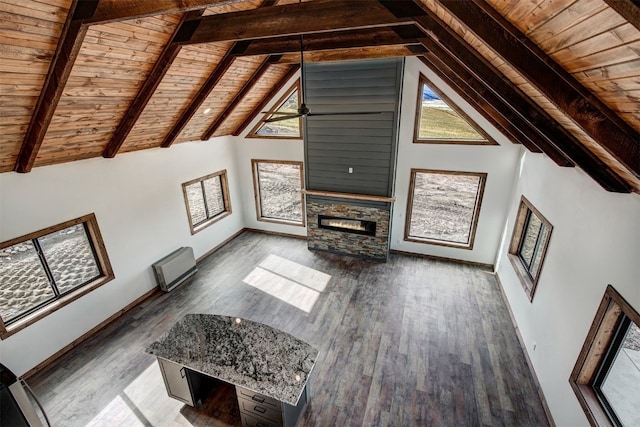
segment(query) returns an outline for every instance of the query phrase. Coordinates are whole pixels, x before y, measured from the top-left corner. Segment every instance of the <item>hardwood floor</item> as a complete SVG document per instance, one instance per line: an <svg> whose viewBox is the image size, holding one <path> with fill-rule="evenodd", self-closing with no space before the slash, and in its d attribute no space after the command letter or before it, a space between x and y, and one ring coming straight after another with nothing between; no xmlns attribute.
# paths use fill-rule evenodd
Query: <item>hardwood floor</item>
<svg viewBox="0 0 640 427"><path fill-rule="evenodd" d="M217 422L210 415L216 405L207 400L202 408L191 408L167 397L155 358L145 353L145 348L185 313L213 313L241 317L274 326L314 345L321 353L310 379L311 399L299 426L544 426L549 425L497 283L489 272L474 267L393 253L387 264L309 251L304 240L250 232L244 233L201 262L196 278L168 294L158 293L28 380L46 408L54 426L196 426L235 425L233 402L224 404L225 420ZM292 262L311 268L298 268L288 279L284 270L261 272L272 278L269 286L258 288L242 281L248 277L262 277L255 272L269 255L269 266ZM303 309L296 307L295 286L304 288ZM312 269L332 276L325 288L316 285L323 276ZM303 283L308 275L314 275L313 286ZM280 295L288 303L266 292Z"/></svg>

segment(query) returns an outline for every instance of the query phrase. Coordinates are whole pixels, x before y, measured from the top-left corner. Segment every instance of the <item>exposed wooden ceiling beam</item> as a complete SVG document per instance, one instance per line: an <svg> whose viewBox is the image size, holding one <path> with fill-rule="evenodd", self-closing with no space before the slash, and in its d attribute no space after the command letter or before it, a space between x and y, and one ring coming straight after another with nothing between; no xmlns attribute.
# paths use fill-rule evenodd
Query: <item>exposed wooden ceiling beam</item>
<svg viewBox="0 0 640 427"><path fill-rule="evenodd" d="M640 1L636 0L604 0L607 4L628 21L634 26L638 29L640 29Z"/></svg>
<svg viewBox="0 0 640 427"><path fill-rule="evenodd" d="M74 0L71 5L44 83L33 113L18 156L15 165L14 170L21 173L27 173L32 169L62 93L80 49L87 31L87 26L76 19L76 11L82 1ZM84 8L81 13L87 13Z"/></svg>
<svg viewBox="0 0 640 427"><path fill-rule="evenodd" d="M422 41L429 49L432 55L428 56L432 62L459 78L459 88L471 97L487 103L487 110L494 119L499 121L508 128L514 143L521 143L532 152L545 152L557 165L565 167L574 166L573 162L561 153L554 147L527 121L515 112L513 108L494 93L485 82L470 72L466 68L456 56L440 46L433 40L426 38Z"/></svg>
<svg viewBox="0 0 640 427"><path fill-rule="evenodd" d="M245 129L266 106L284 86L298 71L300 67L299 64L290 65L284 76L280 79L262 99L262 100L254 109L234 131L231 135L237 136Z"/></svg>
<svg viewBox="0 0 640 427"><path fill-rule="evenodd" d="M201 138L203 141L211 138L216 131L228 117L242 100L253 88L262 76L273 63L278 61L279 55L267 57L264 61L248 79L240 90L235 95L233 99L227 105L224 110L208 128L203 134Z"/></svg>
<svg viewBox="0 0 640 427"><path fill-rule="evenodd" d="M442 5L499 55L518 71L522 76L555 104L558 108L578 125L594 140L637 177L640 177L640 146L637 132L594 96L572 76L539 48L515 27L482 0L475 0L462 2L455 0L439 0Z"/></svg>
<svg viewBox="0 0 640 427"><path fill-rule="evenodd" d="M185 12L216 6L240 3L247 0L146 0L142 1L130 0L81 0L81 3L93 2L98 3L97 7L93 13L83 18L83 23L88 24L99 24L136 18L172 13Z"/></svg>
<svg viewBox="0 0 640 427"><path fill-rule="evenodd" d="M326 33L311 34L304 36L304 52L364 47L385 46L419 44L418 39L423 33L415 27L407 25L387 28L363 29ZM242 56L249 56L271 54L286 54L300 51L300 36L290 36L253 40L244 51L238 54Z"/></svg>
<svg viewBox="0 0 640 427"><path fill-rule="evenodd" d="M417 18L418 23L432 36L421 41L467 84L468 88L499 111L501 115L516 127L516 132L524 133L526 137L560 166L578 165L607 191L626 192L630 191L629 185L551 117L539 106L524 94L456 33L430 12L427 16ZM531 151L525 140L518 139Z"/></svg>
<svg viewBox="0 0 640 427"><path fill-rule="evenodd" d="M398 17L379 2L374 0L344 2L340 0L316 0L312 2L296 3L270 8L263 8L208 16L201 18L193 34L186 34L182 42L186 44L247 40L342 30L383 27L397 25L408 25L413 23L413 17ZM411 4L413 1L397 0L398 4Z"/></svg>
<svg viewBox="0 0 640 427"><path fill-rule="evenodd" d="M113 158L118 152L156 90L161 81L180 52L182 45L172 41L167 44L155 63L153 68L145 80L141 88L116 129L110 141L103 152L103 157L108 158ZM185 22L198 18L204 13L205 9L202 9L184 13L174 32L174 38L177 33Z"/></svg>
<svg viewBox="0 0 640 427"><path fill-rule="evenodd" d="M234 42L225 55L219 62L214 70L203 84L198 92L165 137L160 147L166 148L170 147L181 132L194 115L198 109L206 99L229 68L233 62L238 53L246 48L248 42ZM195 29L195 25L184 25L177 33L173 40L175 41L182 36L190 37ZM276 3L278 0L264 0L257 10L268 8ZM195 21L190 21L189 24L193 23Z"/></svg>
<svg viewBox="0 0 640 427"><path fill-rule="evenodd" d="M435 49L425 55L436 67L429 67L455 89L472 98L471 104L478 103L487 103L484 107L480 105L476 106L477 111L483 115L487 112L492 116L491 112L497 105L499 109L500 102L496 100L494 95L485 87L478 88L479 81L458 64L453 70L440 60L444 57ZM581 152L572 158L586 173L607 191L624 192L631 192L631 187L596 156L581 146L574 149ZM567 160L566 154L547 143L544 147L544 153L561 166L571 166L571 164L561 164ZM514 128L512 122L520 121L513 116L513 111L507 112L508 118L507 123L511 125L508 130L515 130L516 134L529 128L529 133L531 132L530 124L523 125L521 124ZM515 141L525 141L516 136ZM531 151L536 152L528 147Z"/></svg>
<svg viewBox="0 0 640 427"><path fill-rule="evenodd" d="M481 115L514 144L522 143L528 149L533 152L543 152L536 146L523 134L521 130L497 111L494 105L481 96L469 86L470 79L465 79L466 76L460 74L454 71L446 64L441 59L442 55L437 55L431 51L418 58L449 86L454 90Z"/></svg>
<svg viewBox="0 0 640 427"><path fill-rule="evenodd" d="M166 136L160 146L166 148L171 146L180 133L195 114L198 109L207 98L218 82L224 75L235 59L236 50L242 50L244 46L245 42L236 42L230 48L222 59L218 63L216 67L209 76L180 117L173 126Z"/></svg>
<svg viewBox="0 0 640 427"><path fill-rule="evenodd" d="M477 96L472 96L473 92L469 89L465 80L456 73L451 70L432 52L427 52L422 56L418 57L421 61L437 75L447 85L457 92L459 96L465 100L471 107L481 115L494 127L501 133L507 137L512 143L517 144L519 143L517 128L512 124L503 118L484 98ZM537 149L533 144L531 148Z"/></svg>

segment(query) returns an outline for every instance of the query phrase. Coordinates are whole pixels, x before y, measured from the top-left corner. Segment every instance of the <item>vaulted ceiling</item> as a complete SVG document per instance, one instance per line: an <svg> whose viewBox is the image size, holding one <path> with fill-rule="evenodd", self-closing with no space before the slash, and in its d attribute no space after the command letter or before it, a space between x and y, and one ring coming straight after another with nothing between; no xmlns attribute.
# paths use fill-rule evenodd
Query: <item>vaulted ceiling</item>
<svg viewBox="0 0 640 427"><path fill-rule="evenodd" d="M640 192L640 9L637 0L319 0L298 2L294 0L0 0L0 172L28 172L34 167L100 156L110 158L126 152L225 135L239 135L299 67L299 34L304 34L305 62L392 56L417 56L508 138L534 152L543 152L561 167L580 167L607 191Z"/></svg>

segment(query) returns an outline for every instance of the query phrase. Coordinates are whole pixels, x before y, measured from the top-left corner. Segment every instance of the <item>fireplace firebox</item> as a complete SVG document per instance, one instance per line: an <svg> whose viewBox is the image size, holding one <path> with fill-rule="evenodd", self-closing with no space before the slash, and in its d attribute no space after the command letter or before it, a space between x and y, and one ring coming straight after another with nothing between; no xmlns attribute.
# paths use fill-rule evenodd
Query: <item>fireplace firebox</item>
<svg viewBox="0 0 640 427"><path fill-rule="evenodd" d="M357 219L353 219L338 217L323 215L318 215L318 226L319 228L351 233L371 236L375 236L376 232L376 222Z"/></svg>

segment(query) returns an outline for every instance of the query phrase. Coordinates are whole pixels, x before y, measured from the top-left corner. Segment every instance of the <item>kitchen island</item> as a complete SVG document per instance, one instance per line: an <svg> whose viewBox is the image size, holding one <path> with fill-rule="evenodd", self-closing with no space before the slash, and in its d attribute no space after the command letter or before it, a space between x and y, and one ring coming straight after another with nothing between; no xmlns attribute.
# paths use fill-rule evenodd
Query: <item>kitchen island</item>
<svg viewBox="0 0 640 427"><path fill-rule="evenodd" d="M147 348L147 352L157 356L169 396L193 406L217 380L234 385L243 426L294 426L309 399L308 379L317 359L318 351L310 345L284 332L263 324L235 317L204 314L187 314Z"/></svg>

